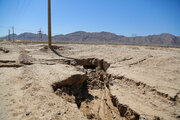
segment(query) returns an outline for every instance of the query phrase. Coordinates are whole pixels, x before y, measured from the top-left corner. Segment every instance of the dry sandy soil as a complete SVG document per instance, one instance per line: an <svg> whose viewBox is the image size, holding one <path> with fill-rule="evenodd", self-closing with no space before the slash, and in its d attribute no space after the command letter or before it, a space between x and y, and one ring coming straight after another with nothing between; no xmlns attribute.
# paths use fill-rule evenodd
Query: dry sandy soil
<svg viewBox="0 0 180 120"><path fill-rule="evenodd" d="M21 43L14 43L6 41L1 41L0 44L0 120L55 120L82 120L86 119L109 120L115 119L116 120L180 120L180 48L174 48L150 47L142 46L108 45L78 44L57 44L53 48L53 50L47 48L45 44L36 43L29 43L25 44Z"/></svg>

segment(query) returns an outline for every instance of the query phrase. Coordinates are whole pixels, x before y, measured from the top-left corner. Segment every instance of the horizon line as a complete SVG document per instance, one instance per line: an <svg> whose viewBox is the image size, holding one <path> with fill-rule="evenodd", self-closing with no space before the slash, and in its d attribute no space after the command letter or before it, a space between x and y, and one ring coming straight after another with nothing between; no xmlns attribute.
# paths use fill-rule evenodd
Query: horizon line
<svg viewBox="0 0 180 120"><path fill-rule="evenodd" d="M104 33L102 32L114 34L118 36L131 37L142 37L155 35L168 34L178 37L180 37L180 35L176 35L169 33L163 33L155 34L143 35L139 35L135 34L135 33L130 36L126 36L121 34L117 34L112 32L104 31L95 32L91 32L79 30L77 31L76 31L64 34L57 33L57 34L52 35L52 37L58 35L67 35L73 33L79 32L92 33ZM39 33L29 32L23 32L18 34L14 33L16 35L20 35L26 33L38 34ZM0 38L6 37L9 35L4 35L6 36L0 36ZM42 35L47 35L48 37L48 34L44 34ZM12 35L14 34L9 34Z"/></svg>

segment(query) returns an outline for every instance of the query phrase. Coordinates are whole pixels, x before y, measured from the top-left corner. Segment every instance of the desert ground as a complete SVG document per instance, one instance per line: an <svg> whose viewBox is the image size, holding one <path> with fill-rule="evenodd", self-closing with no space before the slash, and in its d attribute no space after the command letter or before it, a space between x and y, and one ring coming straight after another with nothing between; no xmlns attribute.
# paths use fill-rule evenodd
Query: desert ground
<svg viewBox="0 0 180 120"><path fill-rule="evenodd" d="M149 46L112 45L88 44L54 44L53 48L49 49L45 43L26 43L1 40L0 43L0 120L84 120L88 119L101 120L180 120L180 48L153 47Z"/></svg>

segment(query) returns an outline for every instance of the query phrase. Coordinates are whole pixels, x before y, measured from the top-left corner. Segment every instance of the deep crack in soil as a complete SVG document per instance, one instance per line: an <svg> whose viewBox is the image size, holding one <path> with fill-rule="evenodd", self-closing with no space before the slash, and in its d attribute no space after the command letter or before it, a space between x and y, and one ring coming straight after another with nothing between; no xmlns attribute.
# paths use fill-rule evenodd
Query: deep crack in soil
<svg viewBox="0 0 180 120"><path fill-rule="evenodd" d="M10 51L8 49L1 47L0 46L0 51L5 52L3 53L8 53Z"/></svg>
<svg viewBox="0 0 180 120"><path fill-rule="evenodd" d="M111 75L107 74L106 71L110 65L110 64L103 60L102 60L91 58L87 59L76 60L76 63L73 65L83 65L85 74L81 75L80 74L74 75L63 81L52 84L53 89L56 94L71 103L73 103L77 104L77 106L83 113L88 119L109 120L115 119L118 120L123 117L130 120L139 120L140 115L128 107L128 106L120 104L117 99L113 96L111 94L109 89L110 83L112 79Z"/></svg>

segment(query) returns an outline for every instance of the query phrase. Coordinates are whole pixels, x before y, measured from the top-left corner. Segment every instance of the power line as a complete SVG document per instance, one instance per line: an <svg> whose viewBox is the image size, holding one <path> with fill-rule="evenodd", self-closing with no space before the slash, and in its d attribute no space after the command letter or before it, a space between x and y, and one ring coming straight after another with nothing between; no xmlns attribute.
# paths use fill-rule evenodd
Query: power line
<svg viewBox="0 0 180 120"><path fill-rule="evenodd" d="M0 29L1 27L4 28L10 28L12 26L8 26L0 25Z"/></svg>
<svg viewBox="0 0 180 120"><path fill-rule="evenodd" d="M13 11L14 15L13 13L14 18L16 18L16 24L22 23L21 22L22 19L21 18L25 17L23 16L27 14L28 10L31 10L29 9L32 2L32 0L16 0L16 2L14 4L14 8L15 10Z"/></svg>
<svg viewBox="0 0 180 120"><path fill-rule="evenodd" d="M16 30L20 31L19 30L23 32L29 32L36 33L37 29L36 30L34 29L26 29L18 27L16 27ZM6 30L12 28L12 26L1 26L0 24L0 29L1 29L4 30L2 29ZM29 27L24 27L27 28Z"/></svg>

